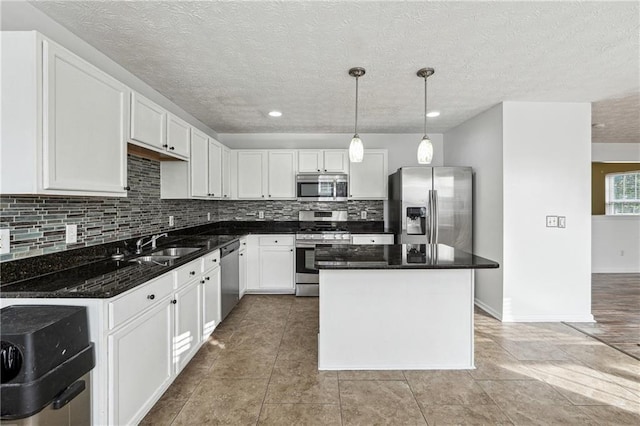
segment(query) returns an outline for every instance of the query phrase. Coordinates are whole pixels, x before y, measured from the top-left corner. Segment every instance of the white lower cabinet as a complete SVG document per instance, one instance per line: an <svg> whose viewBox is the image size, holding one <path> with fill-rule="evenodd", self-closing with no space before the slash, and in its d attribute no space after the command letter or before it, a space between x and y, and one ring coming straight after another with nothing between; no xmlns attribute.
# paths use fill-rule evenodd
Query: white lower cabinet
<svg viewBox="0 0 640 426"><path fill-rule="evenodd" d="M107 337L109 364L108 368L109 398L109 423L121 425L138 423L141 419L169 385L173 378L173 370L171 357L173 334L173 306L170 297L156 301L155 306Z"/></svg>
<svg viewBox="0 0 640 426"><path fill-rule="evenodd" d="M293 235L250 235L247 239L248 246L247 251L247 291L258 293L295 293L294 272L295 248Z"/></svg>
<svg viewBox="0 0 640 426"><path fill-rule="evenodd" d="M201 340L205 342L221 321L221 279L219 263L220 261L218 250L214 254L206 256L202 262L202 279L200 279L202 300L202 333Z"/></svg>
<svg viewBox="0 0 640 426"><path fill-rule="evenodd" d="M247 238L240 239L239 260L239 295L241 299L247 290Z"/></svg>
<svg viewBox="0 0 640 426"><path fill-rule="evenodd" d="M200 346L202 334L201 318L200 287L199 282L197 279L190 282L176 292L172 301L174 305L175 325L175 332L173 340L173 355L176 373L181 372L195 354Z"/></svg>

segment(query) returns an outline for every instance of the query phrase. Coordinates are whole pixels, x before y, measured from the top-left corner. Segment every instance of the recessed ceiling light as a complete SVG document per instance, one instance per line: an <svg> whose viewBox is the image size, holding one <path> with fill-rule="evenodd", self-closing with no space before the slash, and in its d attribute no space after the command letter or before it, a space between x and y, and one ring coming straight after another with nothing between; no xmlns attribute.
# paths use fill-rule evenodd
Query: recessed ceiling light
<svg viewBox="0 0 640 426"><path fill-rule="evenodd" d="M441 114L440 113L439 111L431 111L431 112L426 113L427 117L434 118L432 117L437 117Z"/></svg>
<svg viewBox="0 0 640 426"><path fill-rule="evenodd" d="M271 111L267 114L271 117L280 117L282 116L282 112L273 110L275 111Z"/></svg>

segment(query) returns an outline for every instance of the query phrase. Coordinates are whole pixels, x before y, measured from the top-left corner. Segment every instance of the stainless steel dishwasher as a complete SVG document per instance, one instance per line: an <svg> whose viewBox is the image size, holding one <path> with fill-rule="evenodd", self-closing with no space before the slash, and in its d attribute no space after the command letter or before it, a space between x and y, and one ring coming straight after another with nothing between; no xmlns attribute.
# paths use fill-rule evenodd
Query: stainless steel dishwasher
<svg viewBox="0 0 640 426"><path fill-rule="evenodd" d="M239 249L240 245L239 241L235 241L224 246L220 249L221 263L221 320L224 320L239 301Z"/></svg>

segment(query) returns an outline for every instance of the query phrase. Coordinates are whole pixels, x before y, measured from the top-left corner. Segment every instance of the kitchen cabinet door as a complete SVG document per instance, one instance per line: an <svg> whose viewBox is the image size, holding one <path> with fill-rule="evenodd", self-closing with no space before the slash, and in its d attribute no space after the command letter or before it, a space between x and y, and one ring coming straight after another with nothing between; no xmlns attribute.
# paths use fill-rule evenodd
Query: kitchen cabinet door
<svg viewBox="0 0 640 426"><path fill-rule="evenodd" d="M204 274L201 281L202 295L202 307L203 323L201 340L205 342L221 321L221 320L220 269L221 268L217 267L210 270Z"/></svg>
<svg viewBox="0 0 640 426"><path fill-rule="evenodd" d="M296 183L295 179L297 170L297 151L279 150L268 151L268 199L296 199Z"/></svg>
<svg viewBox="0 0 640 426"><path fill-rule="evenodd" d="M216 140L209 139L208 166L208 178L209 182L208 187L208 196L214 198L222 198L222 147Z"/></svg>
<svg viewBox="0 0 640 426"><path fill-rule="evenodd" d="M169 153L187 159L189 158L191 128L188 123L168 113L167 124L167 135L166 148Z"/></svg>
<svg viewBox="0 0 640 426"><path fill-rule="evenodd" d="M166 138L165 134L167 114L165 110L153 102L138 94L132 91L131 98L131 125L130 138L132 142L143 146L146 145L164 151Z"/></svg>
<svg viewBox="0 0 640 426"><path fill-rule="evenodd" d="M174 310L175 332L173 346L173 356L177 375L184 368L199 348L202 334L201 315L200 283L197 279L174 294Z"/></svg>
<svg viewBox="0 0 640 426"><path fill-rule="evenodd" d="M260 290L274 290L280 292L294 292L295 288L294 283L294 248L291 246L264 246L259 248L259 258Z"/></svg>
<svg viewBox="0 0 640 426"><path fill-rule="evenodd" d="M239 293L241 299L247 290L247 252L241 248L239 254Z"/></svg>
<svg viewBox="0 0 640 426"><path fill-rule="evenodd" d="M267 175L266 171L268 166L266 151L237 151L237 190L239 199L261 199L265 198Z"/></svg>
<svg viewBox="0 0 640 426"><path fill-rule="evenodd" d="M209 182L208 171L209 158L208 151L209 147L208 143L208 139L206 135L192 128L191 145L190 174L191 174L191 195L194 197L207 197L209 192L208 189Z"/></svg>
<svg viewBox="0 0 640 426"><path fill-rule="evenodd" d="M169 297L158 301L157 306L114 333L108 336L109 370L109 424L122 425L138 423L172 380L172 344L173 332L172 315L173 307Z"/></svg>
<svg viewBox="0 0 640 426"><path fill-rule="evenodd" d="M323 167L323 154L322 150L298 150L298 164L300 173L317 173L322 171Z"/></svg>
<svg viewBox="0 0 640 426"><path fill-rule="evenodd" d="M349 173L349 159L347 150L325 150L323 153L323 172L332 173Z"/></svg>
<svg viewBox="0 0 640 426"><path fill-rule="evenodd" d="M129 89L116 80L64 49L45 40L43 44L44 67L43 82L43 95L46 102L43 106L43 143L42 148L43 190L86 191L101 195L108 193L126 194L126 143L129 108Z"/></svg>
<svg viewBox="0 0 640 426"><path fill-rule="evenodd" d="M356 245L368 244L377 245L394 244L394 234L352 234L352 240L351 244Z"/></svg>
<svg viewBox="0 0 640 426"><path fill-rule="evenodd" d="M349 182L349 187L350 199L361 199L384 200L388 199L387 188L388 177L387 172L387 150L365 150L363 161L359 163L351 163L350 167Z"/></svg>
<svg viewBox="0 0 640 426"><path fill-rule="evenodd" d="M223 146L222 151L222 199L231 199L231 192L232 178L233 170L232 172L231 150L225 146Z"/></svg>

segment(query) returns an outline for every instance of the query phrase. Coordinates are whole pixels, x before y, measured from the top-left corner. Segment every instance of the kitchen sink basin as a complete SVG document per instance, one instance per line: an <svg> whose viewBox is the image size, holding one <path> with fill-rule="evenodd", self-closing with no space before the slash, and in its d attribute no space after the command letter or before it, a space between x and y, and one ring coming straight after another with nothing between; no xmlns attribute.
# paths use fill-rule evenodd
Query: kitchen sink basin
<svg viewBox="0 0 640 426"><path fill-rule="evenodd" d="M173 248L168 248L157 251L152 253L150 257L167 256L179 257L187 255L195 252L201 250L201 248L189 247L177 247Z"/></svg>
<svg viewBox="0 0 640 426"><path fill-rule="evenodd" d="M158 265L167 266L169 262L178 258L179 256L155 255L148 255L146 256L142 256L134 258L129 260L128 262L144 264L142 263L150 264L154 264Z"/></svg>

